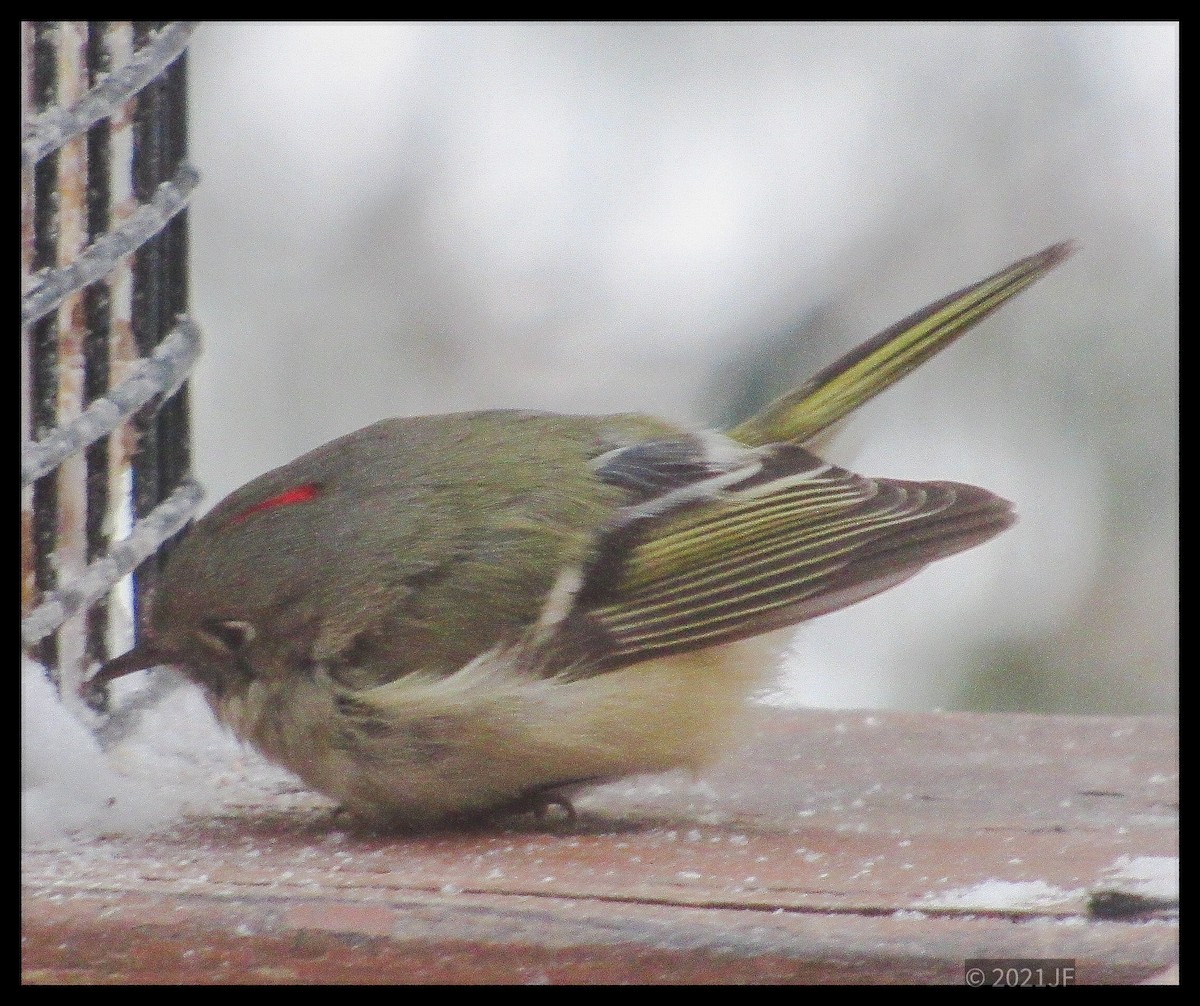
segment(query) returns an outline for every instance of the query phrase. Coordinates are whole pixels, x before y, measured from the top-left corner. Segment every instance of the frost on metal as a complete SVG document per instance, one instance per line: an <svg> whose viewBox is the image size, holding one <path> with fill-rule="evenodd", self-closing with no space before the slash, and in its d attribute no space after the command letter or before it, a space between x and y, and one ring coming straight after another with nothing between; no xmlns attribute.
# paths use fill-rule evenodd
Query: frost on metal
<svg viewBox="0 0 1200 1006"><path fill-rule="evenodd" d="M191 477L187 378L199 353L200 333L188 314L186 207L199 178L186 151L186 50L195 22L31 21L22 22L22 635L25 648L72 704L89 667L128 647L141 614L140 597L153 585L164 548L193 515L202 493Z"/></svg>
<svg viewBox="0 0 1200 1006"><path fill-rule="evenodd" d="M22 135L22 164L33 164L120 109L148 84L166 70L183 52L199 22L176 22L154 32L151 39L123 66L109 73L79 101L68 107L52 107L35 116L27 124Z"/></svg>
<svg viewBox="0 0 1200 1006"><path fill-rule="evenodd" d="M198 183L199 177L194 168L186 164L181 166L175 179L160 184L150 202L142 205L120 226L88 246L74 261L37 277L33 287L22 299L22 324L30 324L60 305L67 297L109 274L119 260L144 245L186 207L191 193Z"/></svg>
<svg viewBox="0 0 1200 1006"><path fill-rule="evenodd" d="M156 395L170 396L187 377L200 352L200 332L193 321L185 315L149 357L138 363L127 377L107 394L93 401L77 419L54 430L36 443L26 443L22 453L22 486L29 485L70 456L78 453L101 437L113 432Z"/></svg>
<svg viewBox="0 0 1200 1006"><path fill-rule="evenodd" d="M195 510L203 495L201 487L192 480L181 485L172 495L136 524L130 536L112 546L104 558L88 566L81 576L66 587L50 592L42 603L22 621L23 642L27 645L37 642L106 593L116 582L132 573L145 559L154 554L164 540L183 528Z"/></svg>

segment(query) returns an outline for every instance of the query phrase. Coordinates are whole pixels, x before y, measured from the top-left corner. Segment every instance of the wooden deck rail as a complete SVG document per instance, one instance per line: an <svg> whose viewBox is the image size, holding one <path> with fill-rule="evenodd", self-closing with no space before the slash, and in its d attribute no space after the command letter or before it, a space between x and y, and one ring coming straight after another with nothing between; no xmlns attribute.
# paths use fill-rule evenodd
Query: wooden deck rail
<svg viewBox="0 0 1200 1006"><path fill-rule="evenodd" d="M577 821L526 818L468 832L401 837L350 833L318 798L232 807L221 817L185 821L151 837L102 839L82 853L47 848L23 854L23 976L29 983L792 982L963 982L966 958L1071 958L1079 983L1145 981L1177 960L1177 905L1145 898L1144 874L1170 873L1178 857L1177 726L1171 718L767 711L745 746L699 779L672 776L612 784L579 798Z"/></svg>

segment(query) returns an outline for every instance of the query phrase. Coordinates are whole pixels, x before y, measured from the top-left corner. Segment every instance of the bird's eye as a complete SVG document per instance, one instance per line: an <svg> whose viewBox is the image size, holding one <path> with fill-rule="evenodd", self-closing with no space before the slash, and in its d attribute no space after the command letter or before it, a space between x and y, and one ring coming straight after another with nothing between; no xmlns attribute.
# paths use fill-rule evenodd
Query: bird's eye
<svg viewBox="0 0 1200 1006"><path fill-rule="evenodd" d="M253 623L241 620L206 619L196 633L197 638L207 646L223 654L233 654L237 653L253 642L257 634Z"/></svg>

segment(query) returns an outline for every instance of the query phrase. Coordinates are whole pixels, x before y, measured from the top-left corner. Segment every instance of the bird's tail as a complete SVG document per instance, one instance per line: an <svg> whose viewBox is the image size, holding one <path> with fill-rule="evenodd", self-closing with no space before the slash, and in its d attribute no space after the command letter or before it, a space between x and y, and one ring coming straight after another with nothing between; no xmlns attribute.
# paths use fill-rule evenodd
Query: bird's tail
<svg viewBox="0 0 1200 1006"><path fill-rule="evenodd" d="M750 447L783 442L804 444L957 339L1002 304L1045 275L1074 251L1074 242L1061 242L1012 264L993 275L934 302L869 339L760 412L728 432L729 437Z"/></svg>

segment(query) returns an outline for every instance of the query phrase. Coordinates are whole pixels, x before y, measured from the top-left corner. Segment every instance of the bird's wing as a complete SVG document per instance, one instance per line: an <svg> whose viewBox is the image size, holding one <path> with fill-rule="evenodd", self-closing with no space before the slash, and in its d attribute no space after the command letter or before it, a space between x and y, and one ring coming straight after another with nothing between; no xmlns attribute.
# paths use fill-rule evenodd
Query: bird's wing
<svg viewBox="0 0 1200 1006"><path fill-rule="evenodd" d="M542 630L553 629L554 664L593 673L759 634L847 606L903 581L931 562L979 544L1013 524L1012 505L984 489L950 482L918 482L866 478L829 463L793 443L745 450L722 463L704 466L695 447L683 441L676 444L639 445L623 458L619 453L597 469L601 479L644 486L646 494L626 507L600 541L593 561L570 581L570 600L560 597Z"/></svg>

